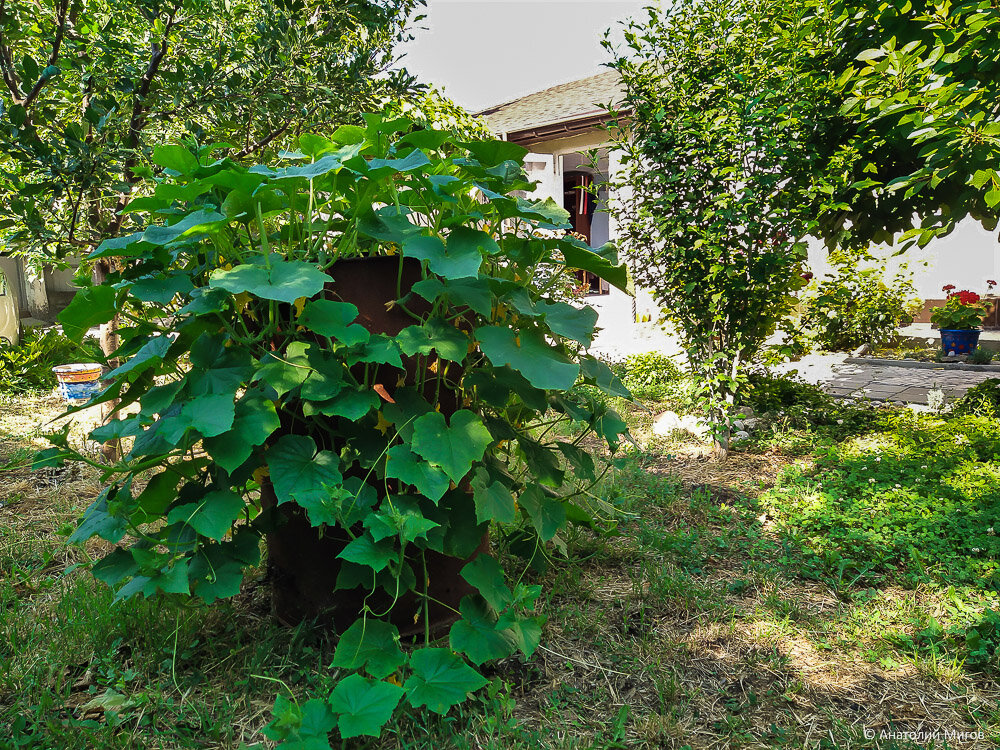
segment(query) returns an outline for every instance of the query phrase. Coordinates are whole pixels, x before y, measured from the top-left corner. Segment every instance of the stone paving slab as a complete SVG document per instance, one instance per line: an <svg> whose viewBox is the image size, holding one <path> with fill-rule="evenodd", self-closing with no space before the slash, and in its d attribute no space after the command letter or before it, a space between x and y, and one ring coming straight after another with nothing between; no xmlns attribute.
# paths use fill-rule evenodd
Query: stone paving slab
<svg viewBox="0 0 1000 750"><path fill-rule="evenodd" d="M949 402L965 394L968 389L991 377L997 377L997 373L939 368L916 369L891 365L871 365L847 361L847 355L827 354L823 355L810 355L795 363L788 363L774 368L780 372L797 371L805 380L818 384L827 392L836 397L866 397L874 400L921 404L926 404L928 391L936 388L944 391Z"/></svg>

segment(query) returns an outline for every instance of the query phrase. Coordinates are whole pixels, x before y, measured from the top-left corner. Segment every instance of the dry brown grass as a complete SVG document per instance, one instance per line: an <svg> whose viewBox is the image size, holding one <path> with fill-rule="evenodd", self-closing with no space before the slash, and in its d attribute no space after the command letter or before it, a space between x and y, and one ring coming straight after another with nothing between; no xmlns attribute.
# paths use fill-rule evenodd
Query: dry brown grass
<svg viewBox="0 0 1000 750"><path fill-rule="evenodd" d="M596 567L580 588L587 597L557 597L550 603L550 620L543 646L530 664L531 678L518 692L518 716L529 725L545 725L556 717L587 732L605 730L619 708L626 705L634 721L629 723L627 747L655 748L730 748L817 747L823 737L839 748L882 747L861 741L861 730L930 732L944 730L976 733L980 727L969 715L975 711L991 712L1000 702L1000 685L995 679L966 675L954 680L934 679L908 663L889 670L859 658L859 651L817 648L817 619L841 616L850 608L818 584L782 580L780 594L805 610L801 623L777 616L763 603L770 591L756 590L748 596L725 595L721 608L701 609L652 600L646 593ZM970 739L951 743L951 747L978 750L996 746L989 740ZM499 672L513 681L526 673L522 665L508 665ZM855 728L858 740L847 737L846 728ZM567 610L581 612L567 622ZM553 702L553 691L564 697Z"/></svg>

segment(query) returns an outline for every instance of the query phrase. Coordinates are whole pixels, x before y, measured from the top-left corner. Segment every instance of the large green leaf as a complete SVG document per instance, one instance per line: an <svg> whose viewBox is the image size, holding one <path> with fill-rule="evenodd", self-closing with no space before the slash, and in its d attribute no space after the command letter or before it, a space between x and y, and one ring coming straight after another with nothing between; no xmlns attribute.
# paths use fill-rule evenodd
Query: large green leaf
<svg viewBox="0 0 1000 750"><path fill-rule="evenodd" d="M140 301L166 305L178 294L189 294L195 287L188 272L177 272L170 275L137 280L129 289L129 294Z"/></svg>
<svg viewBox="0 0 1000 750"><path fill-rule="evenodd" d="M234 294L246 292L261 298L291 303L302 297L311 297L319 293L330 278L314 265L303 261L283 260L278 256L272 255L269 268L259 264L242 264L230 269L217 269L211 272L209 284L211 288L219 288Z"/></svg>
<svg viewBox="0 0 1000 750"><path fill-rule="evenodd" d="M456 483L460 482L469 471L473 463L481 459L492 438L479 416L468 410L459 410L452 415L450 425L446 425L444 416L439 411L426 414L415 421L411 447L414 452L432 464L439 467Z"/></svg>
<svg viewBox="0 0 1000 750"><path fill-rule="evenodd" d="M254 376L254 380L262 380L274 389L279 397L299 386L303 383L313 370L312 364L309 358L309 349L310 345L300 341L295 341L288 345L284 354L269 352L261 359L259 368Z"/></svg>
<svg viewBox="0 0 1000 750"><path fill-rule="evenodd" d="M283 435L267 453L267 462L279 505L292 500L308 510L311 505L321 505L330 498L330 488L339 487L342 481L339 456L331 451L318 451L313 438L303 435Z"/></svg>
<svg viewBox="0 0 1000 750"><path fill-rule="evenodd" d="M517 203L520 214L525 217L539 219L554 228L571 228L570 213L566 209L555 202L550 196L543 200L530 201L522 198L518 199Z"/></svg>
<svg viewBox="0 0 1000 750"><path fill-rule="evenodd" d="M342 166L341 155L335 154L328 154L306 165L282 168L275 174L274 179L292 179L296 178L309 179L314 179L329 173L339 171Z"/></svg>
<svg viewBox="0 0 1000 750"><path fill-rule="evenodd" d="M552 331L558 335L578 342L589 347L594 337L594 329L598 319L598 313L592 308L588 306L578 307L562 302L541 304L538 309L544 316L545 322Z"/></svg>
<svg viewBox="0 0 1000 750"><path fill-rule="evenodd" d="M242 264L229 269L216 269L211 272L209 284L211 289L219 289L235 294L247 292L253 289L262 289L268 287L269 277L268 269L262 265L252 264Z"/></svg>
<svg viewBox="0 0 1000 750"><path fill-rule="evenodd" d="M113 498L118 488L110 487L102 491L86 510L78 527L69 538L68 542L72 544L85 541L96 535L109 542L116 543L123 537L127 529L127 523L123 518L110 514L108 504L109 496Z"/></svg>
<svg viewBox="0 0 1000 750"><path fill-rule="evenodd" d="M138 507L150 517L157 517L162 515L177 496L177 487L182 477L176 471L164 471L153 476L136 499Z"/></svg>
<svg viewBox="0 0 1000 750"><path fill-rule="evenodd" d="M179 238L212 228L226 221L226 217L210 209L203 209L192 212L174 224L166 225L151 225L143 232L142 241L151 245L160 246L168 244Z"/></svg>
<svg viewBox="0 0 1000 750"><path fill-rule="evenodd" d="M370 334L363 326L351 323L358 317L358 308L353 304L323 299L310 301L304 308L299 318L299 322L310 330L323 336L334 338L339 341L349 346L367 342Z"/></svg>
<svg viewBox="0 0 1000 750"><path fill-rule="evenodd" d="M219 465L231 474L249 458L254 446L260 445L281 425L273 402L259 397L242 398L236 405L235 416L232 429L222 434L204 440L205 449Z"/></svg>
<svg viewBox="0 0 1000 750"><path fill-rule="evenodd" d="M382 728L390 719L404 692L400 686L387 682L367 679L356 673L340 680L329 697L329 703L333 712L338 715L338 726L341 736L346 739L363 735L368 736L379 737Z"/></svg>
<svg viewBox="0 0 1000 750"><path fill-rule="evenodd" d="M502 628L505 635L509 635L516 646L526 657L530 658L540 643L544 618L539 616L529 617L518 617L508 613L501 617L497 627Z"/></svg>
<svg viewBox="0 0 1000 750"><path fill-rule="evenodd" d="M546 343L543 337L535 331L524 331L519 334L506 327L488 326L476 329L476 336L483 352L497 368L507 365L519 372L534 386L541 389L567 390L573 386L579 373L579 366L572 362L564 355Z"/></svg>
<svg viewBox="0 0 1000 750"><path fill-rule="evenodd" d="M150 576L149 580L145 582L142 588L143 595L148 598L154 596L159 592L174 594L188 595L190 591L189 566L186 560L177 560L170 568L162 569ZM132 579L134 583L139 577ZM126 589L122 588L119 594Z"/></svg>
<svg viewBox="0 0 1000 750"><path fill-rule="evenodd" d="M453 246L449 239L448 245L439 236L429 235L419 235L406 240L403 246L403 256L428 261L428 266L433 273L448 279L454 279L477 276L483 258L476 249L457 243Z"/></svg>
<svg viewBox="0 0 1000 750"><path fill-rule="evenodd" d="M452 706L464 701L468 695L486 685L487 681L451 650L440 648L423 648L416 651L411 655L410 663L412 673L403 686L406 691L408 702L415 708L426 705L429 710L444 715Z"/></svg>
<svg viewBox="0 0 1000 750"><path fill-rule="evenodd" d="M109 379L115 379L131 371L141 372L148 367L162 361L171 345L171 340L167 336L159 335L150 338L138 351L125 362L106 376Z"/></svg>
<svg viewBox="0 0 1000 750"><path fill-rule="evenodd" d="M483 469L478 469L472 483L477 520L481 523L489 521L495 521L501 523L513 523L516 517L516 506L511 492L500 482L490 482L489 474Z"/></svg>
<svg viewBox="0 0 1000 750"><path fill-rule="evenodd" d="M301 297L311 297L319 293L330 279L325 273L312 264L302 261L272 261L269 277L269 284L267 290L250 291L260 297L290 303Z"/></svg>
<svg viewBox="0 0 1000 750"><path fill-rule="evenodd" d="M495 239L489 234L481 230L465 226L457 226L452 229L448 236L448 251L451 256L471 256L474 251L478 255L486 255L491 256L498 255L501 251ZM466 274L473 277L477 274Z"/></svg>
<svg viewBox="0 0 1000 750"><path fill-rule="evenodd" d="M380 398L373 390L361 388L343 388L334 398L324 401L306 403L304 409L305 415L322 414L326 416L338 416L353 421L359 420L380 404Z"/></svg>
<svg viewBox="0 0 1000 750"><path fill-rule="evenodd" d="M363 668L372 676L381 679L393 673L403 664L405 657L399 645L399 634L395 625L370 617L356 620L341 636L334 654L332 666L345 669L358 670Z"/></svg>
<svg viewBox="0 0 1000 750"><path fill-rule="evenodd" d="M465 596L460 603L462 618L453 625L450 631L449 643L453 649L466 654L472 662L478 665L510 655L512 650L508 641L496 629L496 621L487 610L479 598L471 596Z"/></svg>
<svg viewBox="0 0 1000 750"><path fill-rule="evenodd" d="M581 357L581 373L586 382L595 385L608 395L631 399L631 394L621 381L605 363L592 356Z"/></svg>
<svg viewBox="0 0 1000 750"><path fill-rule="evenodd" d="M489 316L492 308L492 296L488 281L481 278L466 278L442 280L434 277L430 277L414 284L412 290L428 301L433 302L439 297L443 296L449 299L453 305L465 306L483 316Z"/></svg>
<svg viewBox="0 0 1000 750"><path fill-rule="evenodd" d="M550 541L566 523L566 510L564 505L556 498L550 496L538 486L531 485L520 495L520 505L527 513L540 538L544 541Z"/></svg>
<svg viewBox="0 0 1000 750"><path fill-rule="evenodd" d="M386 477L398 479L404 483L413 486L424 496L436 502L440 500L448 489L451 481L446 473L441 469L419 458L405 445L396 445L387 452Z"/></svg>
<svg viewBox="0 0 1000 750"><path fill-rule="evenodd" d="M391 540L374 541L369 533L365 533L350 542L337 557L359 565L371 567L376 573L386 568L388 564L398 557L395 545Z"/></svg>
<svg viewBox="0 0 1000 750"><path fill-rule="evenodd" d="M488 604L498 611L502 611L512 601L512 593L506 582L503 571L496 559L482 552L462 569L461 576L469 583L476 588Z"/></svg>
<svg viewBox="0 0 1000 750"><path fill-rule="evenodd" d="M403 369L402 361L399 346L395 340L383 334L372 335L359 354L353 360L357 362L365 362L390 365L399 369Z"/></svg>
<svg viewBox="0 0 1000 750"><path fill-rule="evenodd" d="M109 322L115 316L116 310L115 300L117 292L110 286L86 287L77 293L67 307L56 318L62 326L64 334L73 341L80 342L91 327Z"/></svg>
<svg viewBox="0 0 1000 750"><path fill-rule="evenodd" d="M399 244L404 243L407 239L420 233L422 229L407 218L410 209L403 207L398 209L394 204L362 215L357 225L360 233L377 240Z"/></svg>
<svg viewBox="0 0 1000 750"><path fill-rule="evenodd" d="M237 402L235 412L234 430L238 431L239 438L253 446L262 445L267 438L280 426L280 420L277 414L274 402L260 396L249 394Z"/></svg>
<svg viewBox="0 0 1000 750"><path fill-rule="evenodd" d="M88 437L95 442L106 442L110 440L117 440L126 437L134 437L142 432L147 421L136 417L126 419L120 419L116 418L92 430Z"/></svg>
<svg viewBox="0 0 1000 750"><path fill-rule="evenodd" d="M167 518L168 523L182 522L190 526L201 535L216 540L221 540L232 527L233 522L238 518L246 507L243 498L230 490L216 490L209 493L194 503L186 504L172 508Z"/></svg>
<svg viewBox="0 0 1000 750"><path fill-rule="evenodd" d="M173 170L182 175L189 175L198 168L198 159L186 146L174 144L159 145L153 150L152 159L153 163Z"/></svg>
<svg viewBox="0 0 1000 750"><path fill-rule="evenodd" d="M565 240L560 246L566 265L571 268L590 272L607 281L619 289L629 294L633 292L632 284L626 264L615 264L606 258L593 251L582 242L574 240Z"/></svg>
<svg viewBox="0 0 1000 750"><path fill-rule="evenodd" d="M93 576L110 587L115 587L124 580L139 573L141 569L130 551L117 547L113 551L95 564L91 570Z"/></svg>
<svg viewBox="0 0 1000 750"><path fill-rule="evenodd" d="M403 353L407 355L421 354L426 356L434 350L441 359L459 362L464 360L468 352L469 339L467 335L457 328L438 318L433 318L420 325L415 325L405 328L397 334L396 339Z"/></svg>
<svg viewBox="0 0 1000 750"><path fill-rule="evenodd" d="M527 148L508 141L494 140L476 140L459 143L465 148L485 167L493 167L508 161L513 161L520 164L528 152Z"/></svg>
<svg viewBox="0 0 1000 750"><path fill-rule="evenodd" d="M217 394L197 397L185 403L181 409L177 422L170 428L163 431L164 436L170 441L179 440L186 428L192 428L206 438L216 436L228 431L233 426L235 415L235 407L232 394Z"/></svg>
<svg viewBox="0 0 1000 750"><path fill-rule="evenodd" d="M125 236L107 239L100 243L96 249L87 256L88 261L106 257L133 257L138 255L150 246L141 244L142 231Z"/></svg>

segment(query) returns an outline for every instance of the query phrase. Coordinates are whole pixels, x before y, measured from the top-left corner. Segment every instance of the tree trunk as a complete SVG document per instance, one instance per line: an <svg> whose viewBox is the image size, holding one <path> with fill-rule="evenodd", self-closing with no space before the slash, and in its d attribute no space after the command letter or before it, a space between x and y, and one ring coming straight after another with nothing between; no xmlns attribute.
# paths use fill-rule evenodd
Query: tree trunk
<svg viewBox="0 0 1000 750"><path fill-rule="evenodd" d="M116 351L119 345L118 327L119 323L118 314L109 322L100 326L100 345L110 367L114 368L118 366L117 359L111 359L111 355ZM106 441L102 447L102 454L109 463L114 463L120 460L122 455L120 439ZM111 270L107 260L100 260L95 264L92 275L93 284L97 285L105 282ZM118 404L118 400L116 399L101 404L101 414L102 424L107 423Z"/></svg>

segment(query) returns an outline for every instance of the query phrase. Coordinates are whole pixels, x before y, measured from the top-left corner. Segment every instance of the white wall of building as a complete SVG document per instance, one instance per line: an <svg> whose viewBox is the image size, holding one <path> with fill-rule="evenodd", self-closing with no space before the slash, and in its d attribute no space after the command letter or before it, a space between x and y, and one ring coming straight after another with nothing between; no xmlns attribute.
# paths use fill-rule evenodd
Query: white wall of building
<svg viewBox="0 0 1000 750"><path fill-rule="evenodd" d="M988 232L974 219L964 219L950 235L933 241L923 248L913 247L898 255L899 246L882 245L872 248L873 254L886 260L887 275L893 276L904 266L911 273L919 298L924 299L942 299L946 294L941 290L944 285L953 284L959 289L967 289L982 294L987 291L986 280L1000 280L1000 243L995 232ZM809 240L809 267L818 276L830 273L832 268L828 261L828 253L824 244L818 240Z"/></svg>
<svg viewBox="0 0 1000 750"><path fill-rule="evenodd" d="M27 303L23 287L24 281L20 262L15 258L4 256L0 256L0 270L2 270L7 280L10 291L13 295L16 306L19 311L27 309Z"/></svg>

